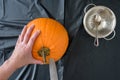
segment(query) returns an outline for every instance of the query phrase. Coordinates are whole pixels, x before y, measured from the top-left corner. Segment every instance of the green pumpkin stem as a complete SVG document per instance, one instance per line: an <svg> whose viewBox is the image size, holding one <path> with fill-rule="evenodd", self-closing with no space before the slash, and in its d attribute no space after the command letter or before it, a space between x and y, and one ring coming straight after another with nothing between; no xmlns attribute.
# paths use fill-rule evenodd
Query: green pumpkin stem
<svg viewBox="0 0 120 80"><path fill-rule="evenodd" d="M50 55L50 49L46 47L42 47L38 52L39 56L41 56L43 59L44 65L47 61L46 60L46 56Z"/></svg>

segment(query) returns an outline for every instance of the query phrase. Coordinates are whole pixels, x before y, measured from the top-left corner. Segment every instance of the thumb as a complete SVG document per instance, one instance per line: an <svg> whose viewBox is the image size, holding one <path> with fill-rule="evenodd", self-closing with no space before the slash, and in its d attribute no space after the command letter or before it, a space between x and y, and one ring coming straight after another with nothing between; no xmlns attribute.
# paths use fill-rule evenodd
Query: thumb
<svg viewBox="0 0 120 80"><path fill-rule="evenodd" d="M36 64L43 64L43 62L39 60L33 60L33 63Z"/></svg>

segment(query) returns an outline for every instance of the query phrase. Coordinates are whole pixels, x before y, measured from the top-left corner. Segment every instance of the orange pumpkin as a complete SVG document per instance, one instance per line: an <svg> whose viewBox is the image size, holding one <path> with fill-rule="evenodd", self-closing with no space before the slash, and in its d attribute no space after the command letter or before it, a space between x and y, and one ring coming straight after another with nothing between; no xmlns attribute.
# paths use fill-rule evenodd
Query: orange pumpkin
<svg viewBox="0 0 120 80"><path fill-rule="evenodd" d="M58 22L52 19L48 18L38 18L36 19L35 19L31 21L27 24L27 28L28 27L33 24L35 25L35 27L32 33L33 34L36 30L40 30L41 33L40 34L36 40L33 46L32 53L33 57L38 60L43 61L43 62L48 64L49 63L49 59L52 58L56 61L58 61L64 54L68 46L69 39L68 38L68 34L65 28Z"/></svg>

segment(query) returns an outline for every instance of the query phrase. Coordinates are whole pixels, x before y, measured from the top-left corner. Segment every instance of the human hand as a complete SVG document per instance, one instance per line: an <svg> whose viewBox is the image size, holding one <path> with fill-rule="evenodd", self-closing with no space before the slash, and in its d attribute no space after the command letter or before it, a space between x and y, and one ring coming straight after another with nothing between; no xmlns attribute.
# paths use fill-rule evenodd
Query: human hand
<svg viewBox="0 0 120 80"><path fill-rule="evenodd" d="M40 32L40 31L35 32L31 37L30 37L32 30L33 32L34 26L33 24L32 26L27 29L27 27L25 26L20 36L19 37L14 50L13 53L9 59L14 65L16 68L19 68L25 65L30 64L42 64L42 62L37 60L32 57L32 47L36 39Z"/></svg>

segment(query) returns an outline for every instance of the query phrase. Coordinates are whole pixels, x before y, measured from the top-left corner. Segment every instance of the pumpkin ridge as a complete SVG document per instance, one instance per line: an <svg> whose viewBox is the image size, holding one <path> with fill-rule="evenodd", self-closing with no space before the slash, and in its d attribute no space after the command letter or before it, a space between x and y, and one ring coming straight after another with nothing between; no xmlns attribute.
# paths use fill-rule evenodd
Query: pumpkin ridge
<svg viewBox="0 0 120 80"><path fill-rule="evenodd" d="M43 36L44 40L43 39L44 43L43 41L44 45L46 45L46 41L47 43L46 38L47 34L46 29L47 29L48 21L49 20L45 19L46 24L44 26L44 38Z"/></svg>
<svg viewBox="0 0 120 80"><path fill-rule="evenodd" d="M46 47L46 28L48 27L46 27L48 20L46 18L44 22L46 22L44 24L44 28L45 26L44 30L43 43L44 43L43 47Z"/></svg>
<svg viewBox="0 0 120 80"><path fill-rule="evenodd" d="M41 37L42 39L41 40L43 44L42 46L43 48L45 44L43 43L45 43L44 40L44 36L45 32L43 35L44 30L45 31L43 27L43 26L42 26L41 26L43 31L41 31L42 35ZM44 23L46 22L46 19L42 18L44 19ZM42 20L41 22L43 22ZM44 25L44 26L44 27L46 26Z"/></svg>
<svg viewBox="0 0 120 80"><path fill-rule="evenodd" d="M51 39L49 39L50 41L48 41L50 43L49 45L52 46L53 44L52 43L50 43L52 39L52 38L54 39L54 34L55 34L57 27L54 28L53 33L51 34ZM55 44L55 43L54 44Z"/></svg>
<svg viewBox="0 0 120 80"><path fill-rule="evenodd" d="M47 45L47 47L51 46L50 42L51 44L51 40L53 37L54 32L55 31L53 30L50 36L49 35L48 31L47 33L46 31L46 36L49 36L50 37L45 40L45 45ZM51 24L47 22L49 22L49 20L47 20L46 27L48 27L48 29L46 28L48 30L50 28ZM57 27L53 28L55 29ZM52 21L52 23L53 23L53 22ZM51 28L52 28L52 27L51 26Z"/></svg>
<svg viewBox="0 0 120 80"><path fill-rule="evenodd" d="M57 33L58 30L56 29L64 30L65 32L65 28L60 27L56 26L54 30L54 31L53 35ZM54 44L55 48L56 46L60 46L56 44L60 41L56 39L55 38ZM55 55L51 53L51 55L49 56L54 57ZM56 55L62 56L62 54L60 53ZM52 36L53 40L55 36ZM58 25L63 26L61 24ZM54 22L53 26L55 24ZM65 44L67 42L66 40ZM61 58L60 56L59 60ZM67 34L66 32L65 34ZM60 49L59 51L61 51ZM51 43L51 45L52 45L52 44ZM66 46L65 45L65 47L66 47ZM56 52L56 51L55 50L55 52Z"/></svg>
<svg viewBox="0 0 120 80"><path fill-rule="evenodd" d="M50 57L53 58L52 55L55 55L52 53L54 49L56 46L54 45L55 46L52 50L51 47L53 45L51 42L52 39L56 39L54 38L54 34L56 33L57 26L52 30L51 35L50 37L49 35L49 38L47 42L49 42L45 45L51 46L49 47L50 49ZM57 25L54 23L56 22L51 19L52 21L52 26ZM49 25L51 25L50 22ZM54 44L56 43L55 41Z"/></svg>

